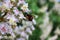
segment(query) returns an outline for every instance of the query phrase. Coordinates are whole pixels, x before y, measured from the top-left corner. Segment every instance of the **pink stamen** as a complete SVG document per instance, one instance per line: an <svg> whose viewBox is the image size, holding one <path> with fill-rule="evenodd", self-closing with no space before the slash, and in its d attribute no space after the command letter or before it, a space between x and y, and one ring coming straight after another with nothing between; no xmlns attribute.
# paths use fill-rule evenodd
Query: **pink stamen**
<svg viewBox="0 0 60 40"><path fill-rule="evenodd" d="M6 32L6 28L4 27L3 27L0 29L4 32Z"/></svg>

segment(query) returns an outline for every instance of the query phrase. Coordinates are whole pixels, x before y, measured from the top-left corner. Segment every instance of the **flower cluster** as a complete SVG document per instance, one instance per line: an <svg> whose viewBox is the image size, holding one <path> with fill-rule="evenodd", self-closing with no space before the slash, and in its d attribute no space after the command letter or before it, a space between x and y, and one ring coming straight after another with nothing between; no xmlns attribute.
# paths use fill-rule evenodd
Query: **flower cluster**
<svg viewBox="0 0 60 40"><path fill-rule="evenodd" d="M1 0L0 3L0 39L4 39L13 40L28 40L29 34L32 35L32 31L35 30L34 26L32 26L36 24L35 20L34 20L32 15L28 13L32 12L31 11L28 7L28 3L25 2L25 0Z"/></svg>

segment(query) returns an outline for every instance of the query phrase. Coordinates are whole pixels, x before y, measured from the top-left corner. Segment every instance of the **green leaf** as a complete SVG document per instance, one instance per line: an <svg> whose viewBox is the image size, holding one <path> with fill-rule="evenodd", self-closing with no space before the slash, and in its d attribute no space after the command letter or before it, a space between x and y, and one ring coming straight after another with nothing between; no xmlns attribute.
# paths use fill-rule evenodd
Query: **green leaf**
<svg viewBox="0 0 60 40"><path fill-rule="evenodd" d="M42 33L42 32L39 27L35 25L35 29L36 28L33 32L33 34L29 36L29 40L40 40L40 36Z"/></svg>

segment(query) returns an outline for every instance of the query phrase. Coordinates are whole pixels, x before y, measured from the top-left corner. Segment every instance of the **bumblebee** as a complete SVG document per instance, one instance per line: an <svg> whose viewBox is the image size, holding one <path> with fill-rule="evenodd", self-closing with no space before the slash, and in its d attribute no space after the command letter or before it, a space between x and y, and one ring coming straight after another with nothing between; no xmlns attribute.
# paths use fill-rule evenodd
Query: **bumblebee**
<svg viewBox="0 0 60 40"><path fill-rule="evenodd" d="M28 14L27 13L25 17L30 21L32 21L33 17L32 15Z"/></svg>

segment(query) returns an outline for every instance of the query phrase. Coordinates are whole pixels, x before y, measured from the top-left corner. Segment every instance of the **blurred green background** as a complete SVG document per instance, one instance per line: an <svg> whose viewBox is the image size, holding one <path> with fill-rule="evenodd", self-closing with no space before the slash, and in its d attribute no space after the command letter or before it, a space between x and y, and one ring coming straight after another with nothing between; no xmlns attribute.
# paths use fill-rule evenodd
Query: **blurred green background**
<svg viewBox="0 0 60 40"><path fill-rule="evenodd" d="M35 25L33 26L35 26L35 30L34 30L32 35L29 36L29 40L41 40L40 37L40 36L42 33L42 31L39 27L39 25L45 23L43 21L46 13L50 14L49 15L49 21L51 21L53 25L53 28L49 36L51 36L55 35L54 32L56 30L57 26L60 28L60 13L57 13L59 12L53 9L53 8L56 2L55 1L47 0L26 0L26 3L27 1L29 5L29 9L33 11L32 12L31 14L34 16L34 20L35 19L37 24ZM41 8L44 7L47 6L47 8L44 12L44 9L43 9ZM60 36L58 34L58 39L56 40L60 40ZM41 9L43 10L42 11L40 11ZM48 39L47 37L46 40ZM36 19L36 17L37 17L37 18Z"/></svg>

